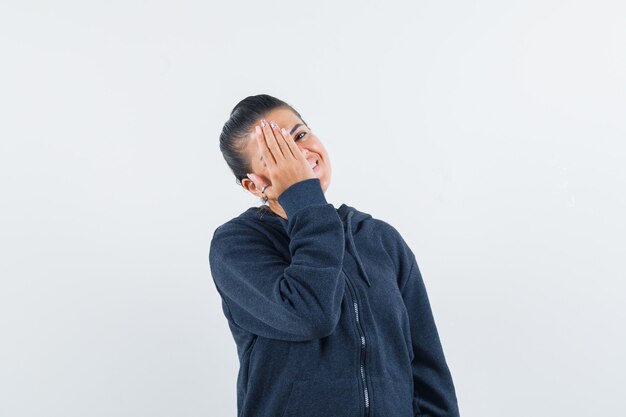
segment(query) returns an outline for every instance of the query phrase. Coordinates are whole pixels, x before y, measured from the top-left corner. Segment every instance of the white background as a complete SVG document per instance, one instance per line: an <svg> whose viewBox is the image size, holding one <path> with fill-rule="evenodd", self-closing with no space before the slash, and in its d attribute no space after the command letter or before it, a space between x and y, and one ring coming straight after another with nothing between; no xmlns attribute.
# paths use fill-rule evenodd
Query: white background
<svg viewBox="0 0 626 417"><path fill-rule="evenodd" d="M624 262L626 253L626 7L622 1L493 1L206 2L124 1L3 1L0 7L0 168L1 172L0 415L10 417L235 416L238 357L208 266L208 247L214 228L260 201L238 187L218 148L219 133L235 103L249 95L268 93L292 104L322 140L331 158L334 176L326 197L337 207L344 202L396 226L417 255L455 385L462 417L623 415L625 352Z"/></svg>

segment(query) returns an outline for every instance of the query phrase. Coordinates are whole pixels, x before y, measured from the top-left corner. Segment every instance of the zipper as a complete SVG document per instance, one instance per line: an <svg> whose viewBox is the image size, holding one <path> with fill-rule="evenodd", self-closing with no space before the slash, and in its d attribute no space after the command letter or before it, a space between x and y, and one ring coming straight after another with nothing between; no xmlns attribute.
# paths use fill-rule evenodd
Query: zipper
<svg viewBox="0 0 626 417"><path fill-rule="evenodd" d="M355 313L357 328L360 338L360 374L363 385L363 389L365 405L365 417L369 417L369 410L370 396L367 385L365 373L366 340L363 328L360 320L359 319L359 309L356 294L356 290L349 276L344 269L347 280L353 301L353 306Z"/></svg>

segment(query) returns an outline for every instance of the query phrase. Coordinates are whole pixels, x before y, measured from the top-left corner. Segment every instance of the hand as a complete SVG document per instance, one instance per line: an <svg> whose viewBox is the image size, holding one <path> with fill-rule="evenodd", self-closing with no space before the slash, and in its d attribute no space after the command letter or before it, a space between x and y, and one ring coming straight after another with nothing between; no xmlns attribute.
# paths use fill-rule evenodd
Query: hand
<svg viewBox="0 0 626 417"><path fill-rule="evenodd" d="M266 123L264 127L255 126L256 131L255 136L268 170L270 182L263 193L266 198L276 201L281 194L292 185L303 180L317 177L292 137L285 129L280 127L272 121L273 126ZM260 177L254 174L249 174L249 178L257 185L258 189L261 190L263 181L258 181Z"/></svg>

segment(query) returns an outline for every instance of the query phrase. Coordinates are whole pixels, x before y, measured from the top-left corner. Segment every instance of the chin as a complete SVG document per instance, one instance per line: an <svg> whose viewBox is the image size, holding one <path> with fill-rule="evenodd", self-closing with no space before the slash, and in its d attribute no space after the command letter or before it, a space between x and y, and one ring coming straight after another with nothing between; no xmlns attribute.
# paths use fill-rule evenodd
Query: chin
<svg viewBox="0 0 626 417"><path fill-rule="evenodd" d="M325 169L317 171L314 171L314 172L316 176L320 181L322 189L325 193L328 188L330 184L330 178L329 171Z"/></svg>
<svg viewBox="0 0 626 417"><path fill-rule="evenodd" d="M326 192L330 184L330 180L322 177L319 177L321 185L321 187L324 193Z"/></svg>

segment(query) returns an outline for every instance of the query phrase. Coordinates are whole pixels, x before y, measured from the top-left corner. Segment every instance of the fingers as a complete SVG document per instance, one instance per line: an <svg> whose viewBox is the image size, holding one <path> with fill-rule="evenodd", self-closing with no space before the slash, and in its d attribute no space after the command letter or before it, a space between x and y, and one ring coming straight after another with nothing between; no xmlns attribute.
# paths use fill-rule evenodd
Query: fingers
<svg viewBox="0 0 626 417"><path fill-rule="evenodd" d="M296 158L301 153L295 144L295 142L291 141L287 138L288 134L286 129L280 127L273 121L271 121L270 124L274 130L274 134L281 149L285 158L290 157Z"/></svg>
<svg viewBox="0 0 626 417"><path fill-rule="evenodd" d="M274 134L273 127L272 127L262 119L262 130L264 134L266 143L272 154L277 163L281 159L285 159L285 153L284 144L282 147L277 139Z"/></svg>
<svg viewBox="0 0 626 417"><path fill-rule="evenodd" d="M270 124L274 130L274 134L280 147L281 147L283 154L286 158L288 157L292 157L296 159L303 159L303 156L300 150L291 136L284 127L282 128L272 121Z"/></svg>
<svg viewBox="0 0 626 417"><path fill-rule="evenodd" d="M295 141L285 128L281 128L280 130L281 136L284 141L290 150L292 155L297 159L304 159L304 157L298 146L296 145Z"/></svg>
<svg viewBox="0 0 626 417"><path fill-rule="evenodd" d="M267 166L275 166L276 162L272 152L268 147L267 142L264 136L263 132L259 126L255 126L255 138L260 149L262 154L262 158Z"/></svg>

